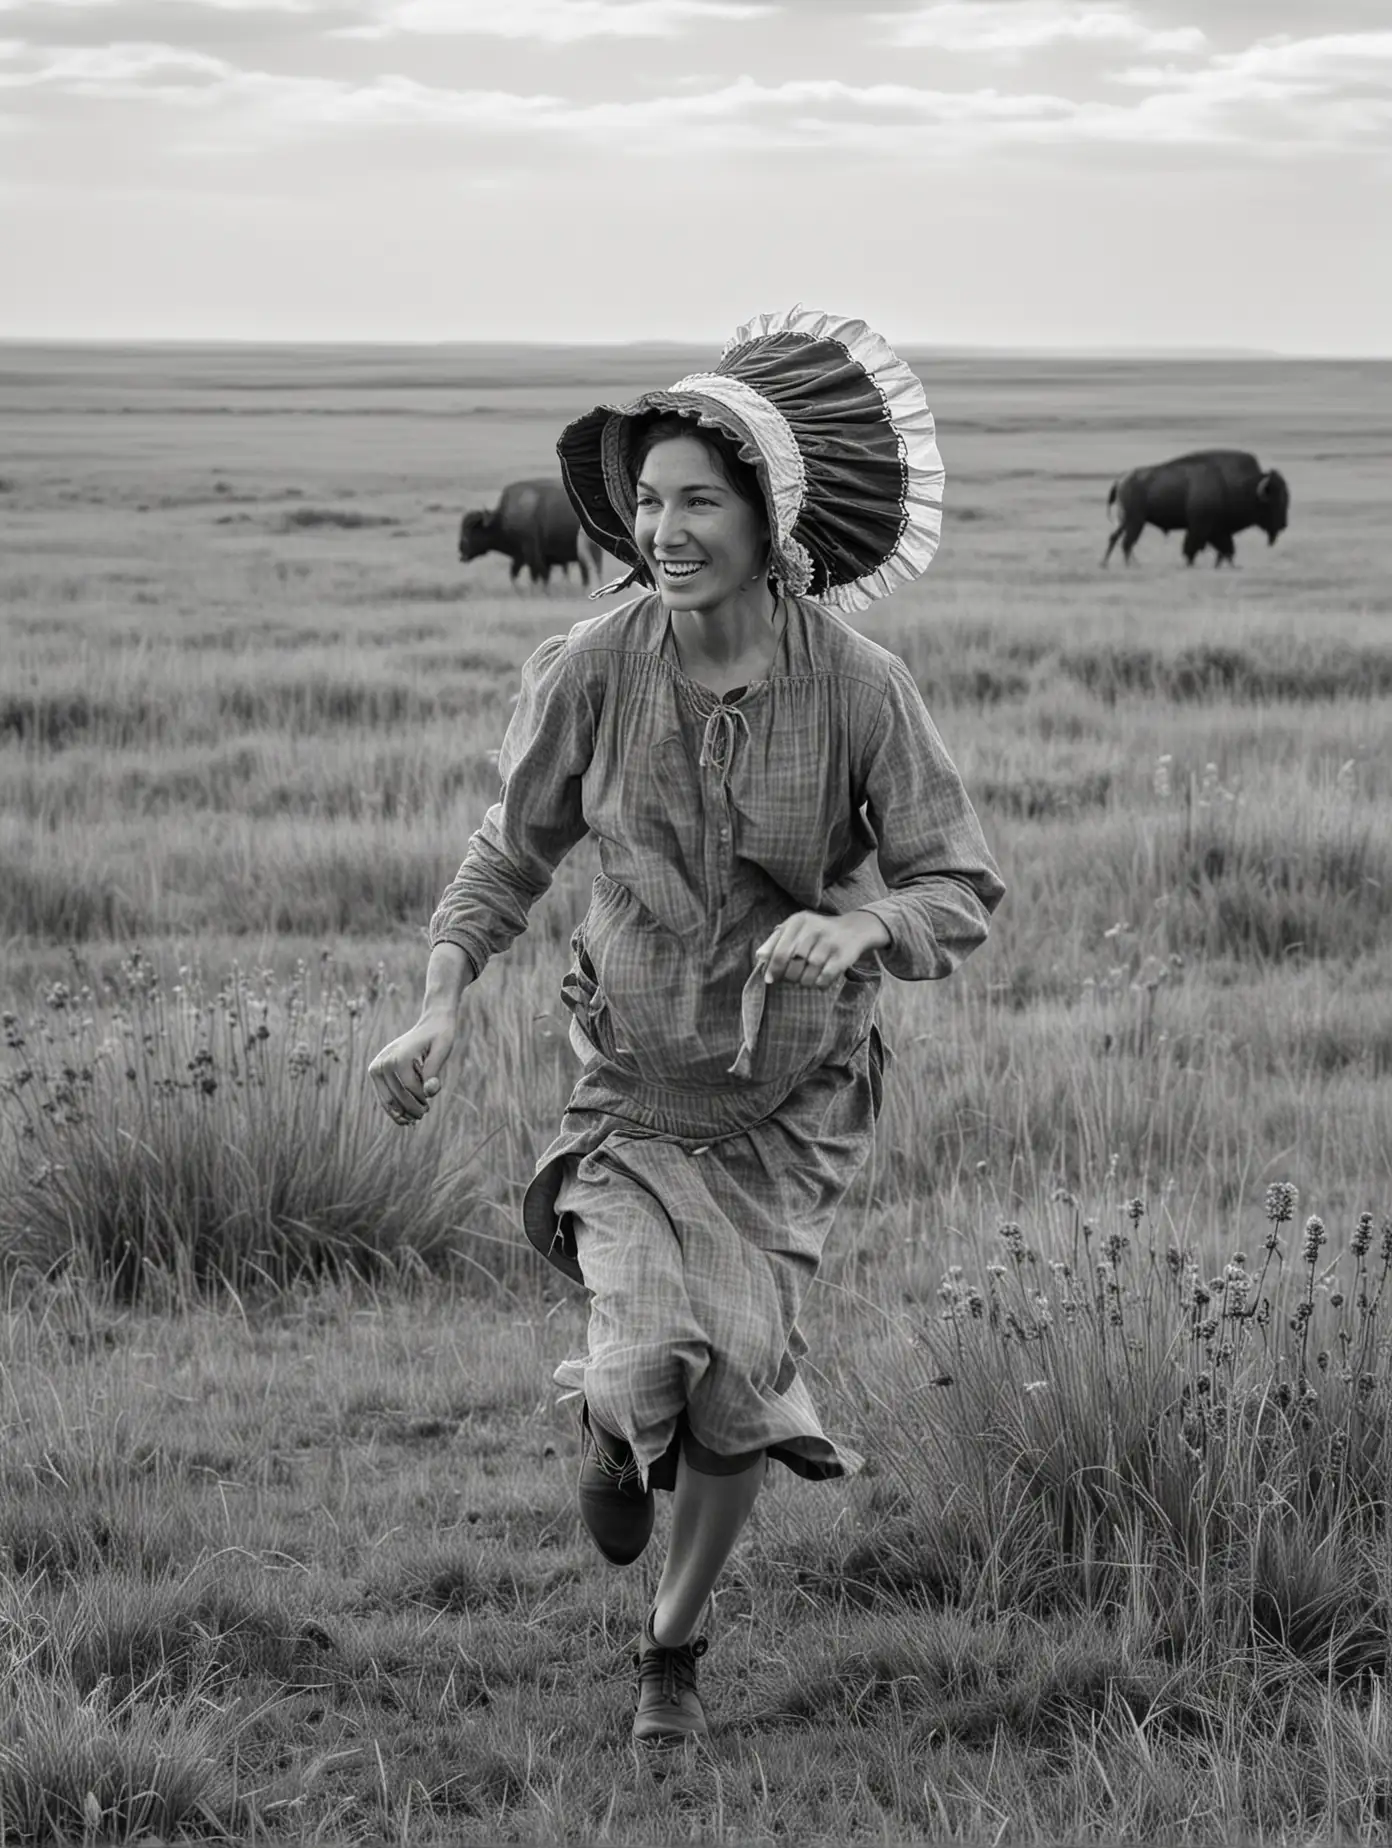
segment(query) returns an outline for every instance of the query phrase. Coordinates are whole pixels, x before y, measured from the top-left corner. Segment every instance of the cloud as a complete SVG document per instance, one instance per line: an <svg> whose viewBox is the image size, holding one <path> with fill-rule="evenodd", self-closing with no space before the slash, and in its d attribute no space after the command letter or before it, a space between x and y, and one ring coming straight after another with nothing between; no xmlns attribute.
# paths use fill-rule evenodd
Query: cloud
<svg viewBox="0 0 1392 1848"><path fill-rule="evenodd" d="M1124 44L1150 54L1203 52L1208 39L1198 26L1152 28L1127 8L1088 0L937 0L907 13L871 13L868 17L886 28L886 41L899 46L979 54L1016 55L1060 44Z"/></svg>
<svg viewBox="0 0 1392 1848"><path fill-rule="evenodd" d="M1185 73L1148 67L1119 74L1123 80L1182 87L1215 73L1224 79L1279 86L1291 91L1363 82L1392 80L1392 29L1299 38L1287 35L1261 40L1238 52L1216 54L1203 72Z"/></svg>
<svg viewBox="0 0 1392 1848"><path fill-rule="evenodd" d="M248 5L245 0L161 0L161 10L166 24L171 23L182 10L208 10L233 13L259 12L310 15L323 10L318 0L254 0L254 5ZM57 16L112 12L126 9L129 0L0 0L0 14L24 14L36 21L51 13Z"/></svg>
<svg viewBox="0 0 1392 1848"><path fill-rule="evenodd" d="M365 82L245 70L207 52L167 45L122 44L55 49L24 69L0 70L0 90L47 90L112 100L164 100L192 106L252 105L263 113L267 129L397 126L456 128L493 136L555 137L601 145L625 145L640 135L648 152L678 154L697 148L718 154L739 149L816 148L831 139L844 145L889 146L916 130L1039 121L1068 115L1067 99L986 91L946 93L897 84L852 85L836 79L809 79L769 85L746 75L714 89L583 102L553 94L447 88L388 73Z"/></svg>
<svg viewBox="0 0 1392 1848"><path fill-rule="evenodd" d="M1080 96L994 87L949 90L896 82L858 84L831 77L768 82L746 75L721 84L587 100L549 93L445 86L390 72L364 79L251 70L195 47L142 43L47 48L43 53L12 43L0 47L0 92L167 103L208 118L206 130L194 144L202 153L255 152L283 140L321 137L339 130L438 130L505 142L544 159L556 146L608 150L641 146L647 159L696 153L713 160L748 152L796 150L823 156L845 153L899 160L1036 147L1230 148L1261 156L1288 156L1303 147L1358 146L1392 122L1392 32L1262 42L1239 53L1209 56L1200 67L1136 66L1118 73L1113 94Z"/></svg>
<svg viewBox="0 0 1392 1848"><path fill-rule="evenodd" d="M1292 135L1307 144L1346 145L1392 130L1392 30L1298 38L1283 36L1258 42L1237 52L1217 54L1196 70L1137 65L1113 74L1113 82L1148 92L1149 107L1194 122L1222 120L1243 125L1248 136L1261 136L1264 120L1268 138Z"/></svg>
<svg viewBox="0 0 1392 1848"><path fill-rule="evenodd" d="M691 27L723 21L743 22L777 11L777 7L752 0L376 0L374 22L342 29L339 36L377 39L398 34L469 35L538 40L559 45L590 38L669 38Z"/></svg>

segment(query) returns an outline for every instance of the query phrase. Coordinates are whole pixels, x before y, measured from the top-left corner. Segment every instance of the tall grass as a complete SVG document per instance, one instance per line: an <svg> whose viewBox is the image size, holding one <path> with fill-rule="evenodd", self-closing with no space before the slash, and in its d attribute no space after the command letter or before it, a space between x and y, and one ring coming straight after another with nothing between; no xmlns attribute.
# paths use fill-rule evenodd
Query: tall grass
<svg viewBox="0 0 1392 1848"><path fill-rule="evenodd" d="M285 1289L302 1278L350 1273L378 1277L409 1263L444 1265L462 1255L468 1223L491 1219L474 1165L484 1140L449 1153L439 1134L408 1142L375 1106L366 1064L385 1036L396 993L381 976L356 993L342 985L328 961L315 971L302 964L285 986L268 974L234 972L212 989L194 967L169 985L136 949L98 995L77 966L74 985L54 983L36 1014L2 1016L8 1064L0 1090L0 1106L19 1153L0 1167L0 1245L10 1262L51 1273L68 1266L125 1301L156 1291Z"/></svg>
<svg viewBox="0 0 1392 1848"><path fill-rule="evenodd" d="M991 1262L948 1268L939 1287L938 1315L902 1355L881 1404L902 1431L894 1450L904 1490L897 1535L865 1569L938 1587L940 1595L1039 1613L1081 1606L1142 1620L1163 1650L1240 1657L1267 1647L1336 1684L1386 1674L1392 1611L1386 1540L1392 1477L1392 1217L1364 1210L1334 1246L1319 1215L1294 1225L1296 1189L1274 1182L1266 1194L1268 1226L1256 1250L1232 1250L1217 1268L1150 1227L1146 1203L1134 1197L1105 1232L1066 1195L1053 1228L1036 1243L1016 1221L1002 1221Z"/></svg>

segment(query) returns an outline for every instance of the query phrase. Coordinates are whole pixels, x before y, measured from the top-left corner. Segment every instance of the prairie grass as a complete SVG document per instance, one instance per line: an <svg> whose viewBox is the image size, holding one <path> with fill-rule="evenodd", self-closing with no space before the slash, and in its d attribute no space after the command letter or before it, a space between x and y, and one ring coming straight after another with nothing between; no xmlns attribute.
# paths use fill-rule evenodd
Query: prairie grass
<svg viewBox="0 0 1392 1848"><path fill-rule="evenodd" d="M1387 1216L1392 1207L1392 644L1380 467L1392 446L1385 368L924 361L950 472L947 537L929 579L866 620L912 667L978 804L1010 889L990 945L947 984L889 986L883 1020L894 1053L875 1161L853 1190L806 1315L812 1383L827 1420L871 1460L849 1485L769 1484L725 1582L704 1674L718 1725L712 1756L653 1768L627 1750L628 1657L661 1552L622 1577L597 1568L572 1513L573 1414L548 1384L554 1363L583 1344L583 1302L520 1242L516 1204L574 1078L555 991L595 858L581 845L509 956L471 992L446 1091L410 1140L380 1124L363 1084L366 1059L413 1016L426 954L422 925L489 801L521 659L593 606L509 589L503 561L454 561L459 512L545 468L565 417L683 365L675 354L34 352L5 373L7 555L0 576L0 1247L8 1294L0 1325L0 1572L9 1644L0 1742L0 1840L523 1841L1380 1841L1390 1829ZM1292 528L1274 551L1240 538L1238 572L1186 571L1154 532L1131 570L1098 571L1111 477L1204 440L1247 441L1293 481Z"/></svg>

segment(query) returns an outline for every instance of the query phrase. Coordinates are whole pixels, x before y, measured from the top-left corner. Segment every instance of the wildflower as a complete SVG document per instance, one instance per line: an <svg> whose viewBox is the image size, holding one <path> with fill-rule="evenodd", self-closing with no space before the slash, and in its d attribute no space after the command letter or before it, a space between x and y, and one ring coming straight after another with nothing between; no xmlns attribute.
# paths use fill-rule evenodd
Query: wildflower
<svg viewBox="0 0 1392 1848"><path fill-rule="evenodd" d="M1329 1300L1333 1308L1337 1309L1343 1306L1345 1299L1344 1295L1342 1291L1336 1291L1331 1293Z"/></svg>
<svg viewBox="0 0 1392 1848"><path fill-rule="evenodd" d="M1107 1236L1103 1246L1104 1253L1107 1260L1111 1265L1115 1266L1122 1255L1128 1248L1129 1241L1120 1231L1114 1231Z"/></svg>
<svg viewBox="0 0 1392 1848"><path fill-rule="evenodd" d="M308 1071L314 1063L313 1053L305 1041L297 1041L290 1050L287 1056L287 1063L293 1075L299 1076Z"/></svg>
<svg viewBox="0 0 1392 1848"><path fill-rule="evenodd" d="M973 1319L982 1319L984 1311L984 1300L979 1289L973 1284L968 1284L965 1289L965 1300L969 1315Z"/></svg>
<svg viewBox="0 0 1392 1848"><path fill-rule="evenodd" d="M1022 1241L1023 1235L1021 1227L1016 1222L1002 1221L998 1228L998 1235L1010 1246L1018 1245Z"/></svg>
<svg viewBox="0 0 1392 1848"><path fill-rule="evenodd" d="M1282 1409L1288 1409L1293 1399L1293 1389L1288 1381L1283 1380L1277 1383L1275 1391L1276 1404Z"/></svg>
<svg viewBox="0 0 1392 1848"><path fill-rule="evenodd" d="M997 1263L991 1263L985 1267L987 1276L995 1283L1008 1275L1007 1266Z"/></svg>
<svg viewBox="0 0 1392 1848"><path fill-rule="evenodd" d="M1307 1218L1304 1230L1305 1234L1302 1250L1303 1259L1307 1266L1313 1266L1317 1261L1320 1246L1325 1242L1327 1236L1324 1223L1318 1215L1312 1214Z"/></svg>
<svg viewBox="0 0 1392 1848"><path fill-rule="evenodd" d="M1292 1217L1299 1196L1296 1188L1289 1182L1276 1182L1267 1187L1265 1198L1265 1212L1269 1220L1278 1225L1288 1222Z"/></svg>
<svg viewBox="0 0 1392 1848"><path fill-rule="evenodd" d="M1319 1371L1323 1373L1327 1372L1330 1362L1330 1357L1327 1350L1321 1350L1317 1353L1316 1360L1316 1364Z"/></svg>
<svg viewBox="0 0 1392 1848"><path fill-rule="evenodd" d="M1166 1263L1167 1267L1173 1275L1178 1276L1183 1268L1183 1252L1177 1245L1171 1244L1168 1248L1166 1254Z"/></svg>
<svg viewBox="0 0 1392 1848"><path fill-rule="evenodd" d="M1296 1305L1295 1310L1289 1321L1290 1328L1295 1332L1299 1332L1309 1320L1312 1313L1312 1306L1310 1302L1305 1301Z"/></svg>
<svg viewBox="0 0 1392 1848"><path fill-rule="evenodd" d="M1135 977L1130 985L1132 992L1146 992L1153 993L1169 979L1169 968L1154 955L1147 955Z"/></svg>
<svg viewBox="0 0 1392 1848"><path fill-rule="evenodd" d="M1373 1229L1373 1214L1365 1210L1359 1217L1351 1243L1351 1248L1354 1255L1360 1258L1364 1257L1370 1248Z"/></svg>
<svg viewBox="0 0 1392 1848"><path fill-rule="evenodd" d="M1211 1375L1205 1372L1200 1374L1195 1383L1195 1390L1198 1395L1205 1396L1212 1392L1212 1380Z"/></svg>
<svg viewBox="0 0 1392 1848"><path fill-rule="evenodd" d="M1380 1255L1384 1265L1392 1265L1392 1217L1385 1216L1382 1222L1381 1231Z"/></svg>
<svg viewBox="0 0 1392 1848"><path fill-rule="evenodd" d="M1123 1210L1135 1229L1146 1212L1145 1201L1139 1197L1134 1197L1124 1205Z"/></svg>

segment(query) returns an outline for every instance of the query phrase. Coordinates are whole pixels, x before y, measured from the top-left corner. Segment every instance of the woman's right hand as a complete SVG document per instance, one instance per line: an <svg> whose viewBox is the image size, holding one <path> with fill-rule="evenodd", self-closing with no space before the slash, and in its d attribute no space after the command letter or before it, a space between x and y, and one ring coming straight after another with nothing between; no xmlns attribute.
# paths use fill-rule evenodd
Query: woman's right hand
<svg viewBox="0 0 1392 1848"><path fill-rule="evenodd" d="M428 1112L430 1101L441 1089L440 1073L451 1051L457 1027L454 1014L423 1015L414 1026L384 1047L372 1060L368 1070L380 1103L394 1122L403 1127L417 1122Z"/></svg>

